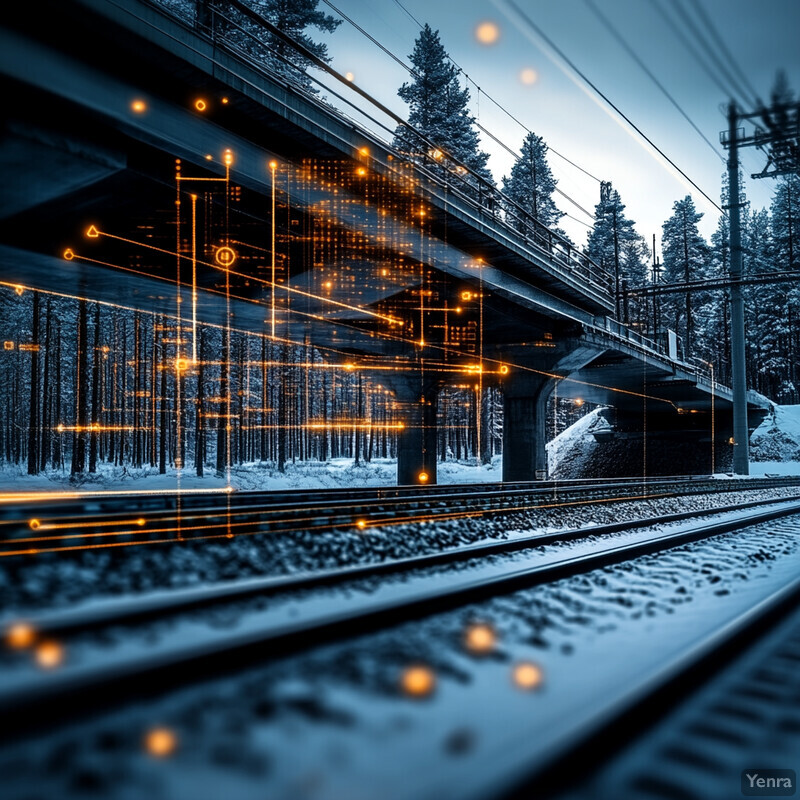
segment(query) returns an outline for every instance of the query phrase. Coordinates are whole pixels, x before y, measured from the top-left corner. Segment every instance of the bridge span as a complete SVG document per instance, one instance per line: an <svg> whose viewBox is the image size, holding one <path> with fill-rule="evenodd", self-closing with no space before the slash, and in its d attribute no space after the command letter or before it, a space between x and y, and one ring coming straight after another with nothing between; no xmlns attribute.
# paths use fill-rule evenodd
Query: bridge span
<svg viewBox="0 0 800 800"><path fill-rule="evenodd" d="M398 440L398 482L436 482L436 398L445 385L502 386L504 398L503 480L530 480L547 477L545 410L551 395L607 405L610 426L598 438L595 474L649 474L730 469L732 454L732 392L692 364L613 319L613 277L441 150L404 154L326 99L262 68L255 47L248 52L231 42L229 12L246 8L233 1L203 22L147 0L73 0L19 7L0 29L0 66L8 115L0 148L0 166L10 178L0 204L2 282L177 316L181 325L226 325L259 332L275 343L308 341L328 347L344 367L374 374L394 393L404 424ZM751 428L768 408L765 400L750 393ZM367 104L344 85L340 103Z"/></svg>

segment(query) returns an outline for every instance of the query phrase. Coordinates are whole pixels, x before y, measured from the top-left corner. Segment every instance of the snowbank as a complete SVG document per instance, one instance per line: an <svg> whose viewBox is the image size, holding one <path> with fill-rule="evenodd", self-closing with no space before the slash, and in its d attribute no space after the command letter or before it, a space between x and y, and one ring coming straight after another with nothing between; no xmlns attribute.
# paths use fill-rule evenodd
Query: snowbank
<svg viewBox="0 0 800 800"><path fill-rule="evenodd" d="M800 405L782 405L772 404L770 411L761 424L753 433L751 437L751 462L800 462ZM757 465L763 468L763 463Z"/></svg>

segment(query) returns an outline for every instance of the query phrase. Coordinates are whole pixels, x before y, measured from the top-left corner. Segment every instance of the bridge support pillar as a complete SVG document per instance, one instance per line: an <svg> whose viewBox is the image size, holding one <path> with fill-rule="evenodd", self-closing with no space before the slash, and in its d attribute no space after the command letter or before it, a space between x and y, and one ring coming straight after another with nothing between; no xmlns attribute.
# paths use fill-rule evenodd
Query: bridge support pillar
<svg viewBox="0 0 800 800"><path fill-rule="evenodd" d="M430 382L421 387L418 380L412 379L395 385L399 416L404 428L398 435L397 472L397 485L432 485L437 483L437 418L439 385Z"/></svg>
<svg viewBox="0 0 800 800"><path fill-rule="evenodd" d="M546 479L548 474L546 447L546 411L547 401L553 389L553 380L532 376L509 382L504 392L503 451L503 481L529 481Z"/></svg>

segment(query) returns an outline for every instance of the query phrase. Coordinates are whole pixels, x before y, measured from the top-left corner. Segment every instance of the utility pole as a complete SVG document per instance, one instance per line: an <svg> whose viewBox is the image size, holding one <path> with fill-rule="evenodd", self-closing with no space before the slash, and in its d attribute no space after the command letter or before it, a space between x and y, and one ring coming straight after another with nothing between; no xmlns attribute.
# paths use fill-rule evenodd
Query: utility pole
<svg viewBox="0 0 800 800"><path fill-rule="evenodd" d="M742 275L742 265L738 144L738 115L735 102L731 101L728 111L728 159L729 195L730 275L731 356L733 401L733 430L734 452L733 467L736 474L749 475L749 435L747 411L744 321L744 309L741 283Z"/></svg>

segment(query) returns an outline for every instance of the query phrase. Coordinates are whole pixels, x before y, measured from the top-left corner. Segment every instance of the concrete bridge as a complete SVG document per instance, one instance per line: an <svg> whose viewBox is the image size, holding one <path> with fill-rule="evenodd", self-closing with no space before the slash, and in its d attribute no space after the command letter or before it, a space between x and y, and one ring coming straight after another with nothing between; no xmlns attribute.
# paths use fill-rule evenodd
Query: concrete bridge
<svg viewBox="0 0 800 800"><path fill-rule="evenodd" d="M187 275L188 254L175 259L175 197L184 205L205 186L220 187L205 211L204 254L193 265L197 320L213 323L235 313L237 324L299 342L308 337L357 358L360 368L382 370L380 379L394 391L407 423L399 444L399 483L436 480L436 397L443 386L459 382L496 383L504 389L504 480L532 480L546 476L544 409L551 394L613 406L612 427L599 438L607 456L591 468L609 474L709 471L712 450L719 471L731 468L731 390L610 318L614 305L611 276L439 150L404 155L316 95L270 72L218 35L220 26L177 17L162 6L142 0L71 0L18 7L0 30L0 63L7 114L0 157L6 187L0 205L0 280L165 312L175 308L177 279ZM166 255L150 260L144 276L122 252L143 238ZM751 428L767 409L762 397L750 394ZM188 223L185 212L177 211L178 239ZM112 272L102 265L124 261L128 268ZM142 223L160 214L163 228Z"/></svg>

